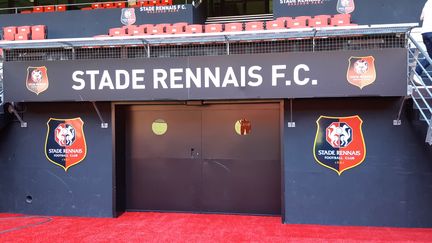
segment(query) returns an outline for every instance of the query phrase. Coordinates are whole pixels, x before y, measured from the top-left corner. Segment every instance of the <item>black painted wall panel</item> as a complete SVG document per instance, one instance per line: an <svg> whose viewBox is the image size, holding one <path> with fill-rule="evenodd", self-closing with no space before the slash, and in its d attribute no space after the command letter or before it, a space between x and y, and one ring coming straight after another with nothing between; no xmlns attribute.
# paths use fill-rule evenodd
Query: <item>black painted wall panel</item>
<svg viewBox="0 0 432 243"><path fill-rule="evenodd" d="M6 14L0 15L0 27L12 26L35 25L47 25L47 34L49 39L58 38L69 38L92 37L96 35L107 35L110 28L119 27L123 26L120 20L121 14L121 9L105 9L101 10L92 10L88 11L78 10L74 10L63 12L33 13L35 14ZM135 8L136 20L135 25L146 24L171 23L182 22L194 23L193 8L191 5L185 5L188 9L177 12L155 13L140 12L140 8ZM196 21L203 21L198 16Z"/></svg>
<svg viewBox="0 0 432 243"><path fill-rule="evenodd" d="M28 124L28 128L21 128L18 122L11 123L3 130L0 136L0 212L10 212L43 215L69 215L103 217L113 217L112 190L112 140L111 129L101 129L99 119L91 103L57 103L47 104L27 103L22 117ZM48 161L44 155L44 146L47 129L46 121L50 118L74 118L81 117L84 122L84 129L88 150L86 159L74 166L70 167L66 173L62 168ZM99 107L105 120L110 123L110 103L100 103ZM32 203L26 202L26 196L32 196Z"/></svg>
<svg viewBox="0 0 432 243"><path fill-rule="evenodd" d="M400 102L400 98L347 98L345 99L306 99L293 101L293 117L296 124L296 128L285 128L285 135L285 215L286 223L346 225L394 226L409 227L432 227L432 148L424 142L425 135L417 131L427 131L420 121L410 121L411 117L403 117L402 126L393 126L393 121L396 117ZM320 115L335 116L344 116L359 115L363 120L363 130L367 151L365 162L347 171L340 176L336 173L318 164L313 157L313 147L316 131L316 121ZM289 109L287 105L285 116L285 126L289 119ZM413 109L407 105L408 110Z"/></svg>

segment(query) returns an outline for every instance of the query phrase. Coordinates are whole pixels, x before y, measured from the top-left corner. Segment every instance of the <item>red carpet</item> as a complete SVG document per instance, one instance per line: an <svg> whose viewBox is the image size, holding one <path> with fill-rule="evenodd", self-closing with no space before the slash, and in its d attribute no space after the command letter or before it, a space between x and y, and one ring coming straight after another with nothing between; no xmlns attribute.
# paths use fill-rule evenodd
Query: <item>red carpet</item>
<svg viewBox="0 0 432 243"><path fill-rule="evenodd" d="M227 215L175 214L151 213L127 213L116 219L65 217L50 217L10 218L17 215L5 214L0 214L0 242L333 242L432 242L432 229L415 229L372 227L346 227L303 225L282 225L279 217L233 216ZM9 231L14 228L19 230Z"/></svg>

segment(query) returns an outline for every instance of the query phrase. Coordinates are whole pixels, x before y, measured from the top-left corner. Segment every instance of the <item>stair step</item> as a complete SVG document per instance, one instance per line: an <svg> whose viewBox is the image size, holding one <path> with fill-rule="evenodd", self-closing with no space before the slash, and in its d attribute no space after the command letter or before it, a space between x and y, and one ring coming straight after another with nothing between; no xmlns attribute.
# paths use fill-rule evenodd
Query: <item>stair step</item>
<svg viewBox="0 0 432 243"><path fill-rule="evenodd" d="M419 120L422 121L426 121L423 116L420 115L420 116ZM430 116L431 115L427 116L430 117ZM429 118L429 120L430 120L430 119Z"/></svg>
<svg viewBox="0 0 432 243"><path fill-rule="evenodd" d="M430 92L432 95L432 86L423 87L419 86L415 86L418 88L413 88L412 93L413 98L420 98L420 94L427 99L432 99L432 96L428 93ZM429 89L429 92L428 91Z"/></svg>
<svg viewBox="0 0 432 243"><path fill-rule="evenodd" d="M415 104L414 102L414 109L429 109L426 105L424 101L420 99L416 99L417 103L419 104L420 108L418 108ZM430 107L432 108L432 99L428 99L427 101L426 99L426 102L429 106Z"/></svg>

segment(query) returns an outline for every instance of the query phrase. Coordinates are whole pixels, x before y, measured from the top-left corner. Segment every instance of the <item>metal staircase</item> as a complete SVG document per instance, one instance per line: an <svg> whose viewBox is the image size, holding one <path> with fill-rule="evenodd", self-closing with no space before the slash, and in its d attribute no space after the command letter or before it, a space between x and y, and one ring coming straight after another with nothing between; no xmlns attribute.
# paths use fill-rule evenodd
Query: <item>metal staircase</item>
<svg viewBox="0 0 432 243"><path fill-rule="evenodd" d="M421 120L427 123L427 128L426 143L432 146L432 71L428 71L420 62L425 59L432 64L432 59L428 56L426 51L422 44L414 35L411 34L407 36L409 41L408 43L409 61L410 59L409 68L408 95L412 98L414 109L418 111ZM420 77L415 71L416 65L420 65L424 71ZM428 67L432 67L432 65Z"/></svg>

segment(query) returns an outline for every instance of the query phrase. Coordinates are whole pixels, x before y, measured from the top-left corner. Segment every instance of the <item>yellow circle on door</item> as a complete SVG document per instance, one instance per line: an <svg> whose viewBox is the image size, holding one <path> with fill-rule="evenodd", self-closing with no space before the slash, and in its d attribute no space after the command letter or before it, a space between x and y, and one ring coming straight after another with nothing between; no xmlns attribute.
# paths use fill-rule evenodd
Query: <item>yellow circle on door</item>
<svg viewBox="0 0 432 243"><path fill-rule="evenodd" d="M152 129L153 133L159 136L163 135L167 132L168 126L168 125L165 120L161 119L156 119L152 124Z"/></svg>

